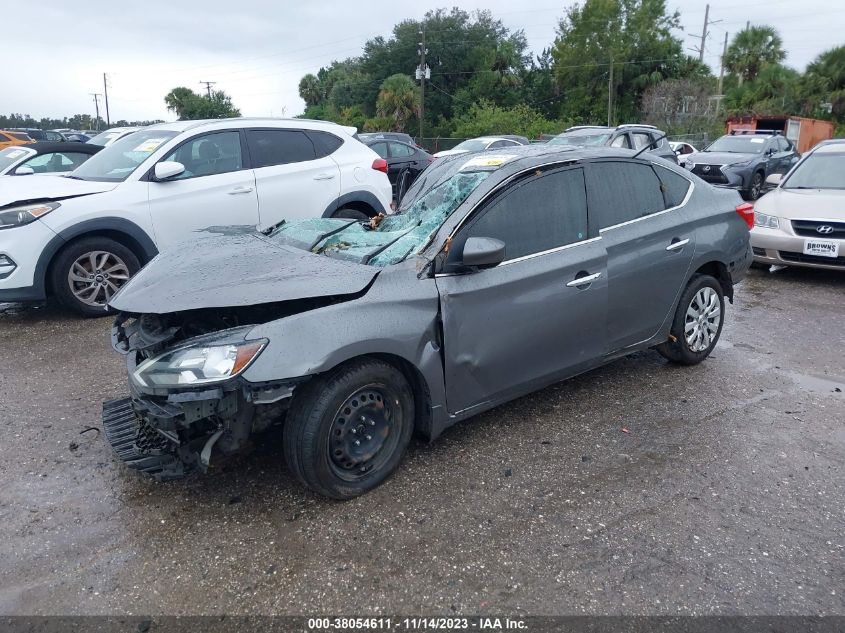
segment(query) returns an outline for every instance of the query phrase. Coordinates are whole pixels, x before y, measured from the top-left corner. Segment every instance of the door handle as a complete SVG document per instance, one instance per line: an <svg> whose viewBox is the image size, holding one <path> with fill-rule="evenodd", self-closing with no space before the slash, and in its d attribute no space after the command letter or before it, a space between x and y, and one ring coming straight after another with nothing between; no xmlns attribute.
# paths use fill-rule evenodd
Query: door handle
<svg viewBox="0 0 845 633"><path fill-rule="evenodd" d="M230 195L235 195L249 193L253 191L253 187L249 186L239 186L232 189L227 192Z"/></svg>
<svg viewBox="0 0 845 633"><path fill-rule="evenodd" d="M330 180L335 178L335 174L323 173L319 174L312 179L317 180Z"/></svg>
<svg viewBox="0 0 845 633"><path fill-rule="evenodd" d="M567 283L567 287L578 287L589 284L601 277L601 272L581 277L578 277Z"/></svg>
<svg viewBox="0 0 845 633"><path fill-rule="evenodd" d="M674 241L667 246L665 250L668 251L675 251L680 249L684 246L690 242L689 238L686 239Z"/></svg>

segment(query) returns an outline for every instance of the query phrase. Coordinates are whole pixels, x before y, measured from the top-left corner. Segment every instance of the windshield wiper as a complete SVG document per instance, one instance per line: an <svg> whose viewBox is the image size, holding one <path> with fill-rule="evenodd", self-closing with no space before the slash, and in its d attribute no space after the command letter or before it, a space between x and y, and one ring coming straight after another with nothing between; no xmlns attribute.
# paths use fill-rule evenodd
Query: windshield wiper
<svg viewBox="0 0 845 633"><path fill-rule="evenodd" d="M83 178L78 176L70 175L70 174L65 176L66 178L78 180L86 180Z"/></svg>

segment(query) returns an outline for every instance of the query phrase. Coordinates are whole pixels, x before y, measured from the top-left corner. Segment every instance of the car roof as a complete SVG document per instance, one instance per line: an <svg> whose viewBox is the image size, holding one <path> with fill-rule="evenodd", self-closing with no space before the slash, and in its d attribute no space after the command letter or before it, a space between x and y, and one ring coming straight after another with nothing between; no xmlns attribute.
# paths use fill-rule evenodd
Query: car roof
<svg viewBox="0 0 845 633"><path fill-rule="evenodd" d="M26 146L36 151L38 155L56 152L71 153L83 153L93 155L102 149L102 146L85 143L65 142L41 142Z"/></svg>
<svg viewBox="0 0 845 633"><path fill-rule="evenodd" d="M154 124L143 129L154 130L158 129L183 132L204 127L222 126L243 124L250 127L254 127L264 124L272 126L279 123L278 127L299 127L319 129L334 129L338 131L344 131L350 135L357 133L356 127L343 126L334 122L301 118L236 117L231 118L196 120L179 120L174 122Z"/></svg>
<svg viewBox="0 0 845 633"><path fill-rule="evenodd" d="M845 139L833 139L824 141L811 150L811 153L840 153L845 151Z"/></svg>

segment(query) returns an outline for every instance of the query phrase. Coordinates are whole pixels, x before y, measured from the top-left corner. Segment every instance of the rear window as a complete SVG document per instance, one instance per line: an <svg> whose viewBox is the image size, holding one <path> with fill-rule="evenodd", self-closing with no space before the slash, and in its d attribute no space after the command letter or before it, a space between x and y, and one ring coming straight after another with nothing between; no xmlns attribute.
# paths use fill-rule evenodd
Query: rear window
<svg viewBox="0 0 845 633"><path fill-rule="evenodd" d="M304 132L296 130L270 129L248 129L246 133L253 167L257 168L308 161L316 159L317 155L314 144Z"/></svg>
<svg viewBox="0 0 845 633"><path fill-rule="evenodd" d="M307 133L314 145L318 159L329 155L334 152L343 144L343 140L333 134L326 132L313 130L309 130Z"/></svg>
<svg viewBox="0 0 845 633"><path fill-rule="evenodd" d="M666 208L670 208L680 206L683 202L691 185L690 181L675 172L655 164L655 170L661 183L666 204Z"/></svg>
<svg viewBox="0 0 845 633"><path fill-rule="evenodd" d="M27 135L29 134L12 132L7 134L11 135L10 136L18 140L23 141L31 141L34 137Z"/></svg>
<svg viewBox="0 0 845 633"><path fill-rule="evenodd" d="M602 229L640 218L665 209L665 203L660 182L651 166L645 163L614 161L592 163L588 165L587 176L587 186L591 223Z"/></svg>

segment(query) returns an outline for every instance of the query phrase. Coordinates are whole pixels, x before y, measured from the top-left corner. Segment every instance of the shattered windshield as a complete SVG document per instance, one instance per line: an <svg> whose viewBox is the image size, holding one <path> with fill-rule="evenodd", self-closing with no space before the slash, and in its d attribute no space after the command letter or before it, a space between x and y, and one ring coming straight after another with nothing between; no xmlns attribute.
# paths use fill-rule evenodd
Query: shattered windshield
<svg viewBox="0 0 845 633"><path fill-rule="evenodd" d="M418 197L407 202L398 213L368 222L361 222L335 218L306 220L282 224L269 237L316 253L380 267L398 263L427 243L430 238L445 220L494 170L488 168L474 171L458 171L427 189Z"/></svg>

